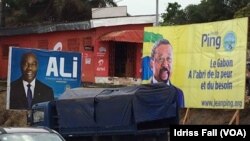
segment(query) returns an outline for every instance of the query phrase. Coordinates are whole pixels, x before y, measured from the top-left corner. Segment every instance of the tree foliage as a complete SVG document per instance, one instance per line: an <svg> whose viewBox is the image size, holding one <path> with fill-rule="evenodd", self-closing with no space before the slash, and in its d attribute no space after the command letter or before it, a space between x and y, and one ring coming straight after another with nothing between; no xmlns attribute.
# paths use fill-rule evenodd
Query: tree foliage
<svg viewBox="0 0 250 141"><path fill-rule="evenodd" d="M181 8L181 4L180 6L177 2L173 3L169 3L169 4L166 10L167 13L163 13L162 17L165 22L164 21L163 25L169 25L178 24L185 23L186 19L184 11L179 8Z"/></svg>
<svg viewBox="0 0 250 141"><path fill-rule="evenodd" d="M250 3L247 3L249 4L245 7L244 7L236 12L235 11L234 18L248 17L250 17Z"/></svg>
<svg viewBox="0 0 250 141"><path fill-rule="evenodd" d="M91 8L113 7L118 5L113 1L115 0L5 0L6 5L5 3L4 11L6 26L29 25L45 23L63 22L82 21L91 19Z"/></svg>
<svg viewBox="0 0 250 141"><path fill-rule="evenodd" d="M245 16L249 16L249 7L250 1L248 0L201 0L201 3L197 5L188 5L185 9L181 9L179 4L175 2L176 3L169 3L169 4L166 9L166 13L162 14L162 17L163 21L162 25L185 24L196 23L209 22L223 20L231 19L235 17Z"/></svg>

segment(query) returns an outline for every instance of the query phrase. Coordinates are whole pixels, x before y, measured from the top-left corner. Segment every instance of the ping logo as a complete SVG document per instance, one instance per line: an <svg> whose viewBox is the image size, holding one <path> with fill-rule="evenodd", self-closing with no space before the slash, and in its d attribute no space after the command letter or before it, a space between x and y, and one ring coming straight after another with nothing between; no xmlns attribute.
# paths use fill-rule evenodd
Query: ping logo
<svg viewBox="0 0 250 141"><path fill-rule="evenodd" d="M229 32L224 36L224 40L222 41L224 41L224 45L225 51L229 51L229 52L233 50L235 48L236 44L236 37L234 32Z"/></svg>

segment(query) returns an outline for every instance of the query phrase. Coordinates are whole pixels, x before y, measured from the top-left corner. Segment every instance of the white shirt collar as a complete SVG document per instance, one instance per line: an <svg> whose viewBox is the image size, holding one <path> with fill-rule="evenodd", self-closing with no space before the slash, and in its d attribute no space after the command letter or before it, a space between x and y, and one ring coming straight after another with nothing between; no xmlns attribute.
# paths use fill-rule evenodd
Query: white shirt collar
<svg viewBox="0 0 250 141"><path fill-rule="evenodd" d="M26 87L29 83L31 86L35 86L35 80L37 79L34 79L34 81L33 79L31 83L26 82L28 81L23 80L24 87L25 85Z"/></svg>
<svg viewBox="0 0 250 141"><path fill-rule="evenodd" d="M154 83L158 83L158 81L156 80L154 76L152 78L152 82ZM170 82L169 80L165 83L170 86Z"/></svg>
<svg viewBox="0 0 250 141"><path fill-rule="evenodd" d="M27 88L28 90L27 85L29 84L32 86L30 87L32 92L33 97L34 97L34 93L35 83L36 79L35 79L30 83L26 82L28 81L23 80L23 86L25 90L26 95L27 97Z"/></svg>

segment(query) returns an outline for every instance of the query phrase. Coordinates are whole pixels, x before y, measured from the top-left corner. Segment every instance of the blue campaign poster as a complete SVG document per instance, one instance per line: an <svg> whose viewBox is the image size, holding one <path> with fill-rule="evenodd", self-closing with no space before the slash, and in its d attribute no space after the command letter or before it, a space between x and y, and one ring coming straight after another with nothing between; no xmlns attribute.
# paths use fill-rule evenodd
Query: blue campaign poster
<svg viewBox="0 0 250 141"><path fill-rule="evenodd" d="M21 63L21 59L23 54L32 52L31 53L35 54L38 61L37 73L36 78L37 79L49 86L53 89L54 94L54 98L56 99L68 88L73 88L80 87L81 83L81 53L75 52L52 51L35 49L12 47L10 50L10 54L9 73L8 80L9 80L8 84L18 79L22 76Z"/></svg>

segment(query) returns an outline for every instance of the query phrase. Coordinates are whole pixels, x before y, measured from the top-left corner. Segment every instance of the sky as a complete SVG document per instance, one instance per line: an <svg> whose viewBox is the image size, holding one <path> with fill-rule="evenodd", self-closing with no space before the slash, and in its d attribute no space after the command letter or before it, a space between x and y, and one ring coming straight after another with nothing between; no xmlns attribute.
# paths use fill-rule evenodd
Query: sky
<svg viewBox="0 0 250 141"><path fill-rule="evenodd" d="M156 0L114 0L117 2L118 6L127 6L127 13L128 13L133 16L136 15L149 15L156 14ZM164 13L167 7L168 3L172 3L176 2L182 6L181 9L184 9L187 5L192 4L199 4L201 0L158 0L159 4L159 14Z"/></svg>

